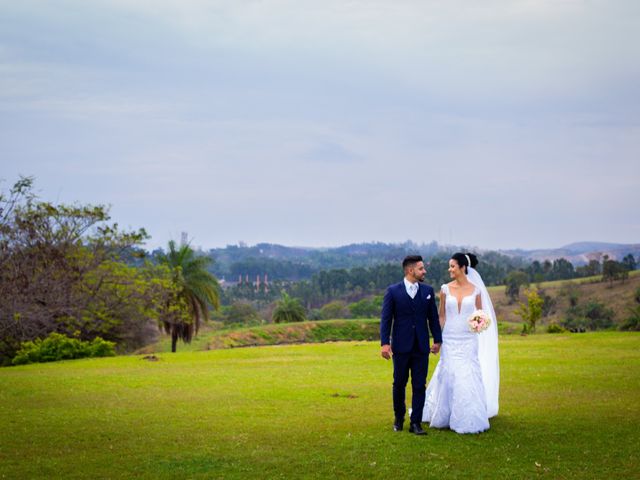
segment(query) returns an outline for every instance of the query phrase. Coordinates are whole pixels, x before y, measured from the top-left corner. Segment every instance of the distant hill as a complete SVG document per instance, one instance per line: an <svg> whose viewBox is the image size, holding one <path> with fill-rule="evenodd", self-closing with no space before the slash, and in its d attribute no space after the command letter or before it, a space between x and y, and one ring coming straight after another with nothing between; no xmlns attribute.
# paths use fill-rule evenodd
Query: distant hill
<svg viewBox="0 0 640 480"><path fill-rule="evenodd" d="M205 253L211 256L214 260L212 271L218 278L223 278L229 282L236 282L240 277L255 280L257 276L267 275L270 280L286 280L295 281L308 279L320 271L339 269L365 268L387 263L399 263L404 256L417 253L428 259L438 256L445 256L457 251L467 251L468 247L441 245L436 242L418 244L411 241L395 244L376 242L353 244L337 247L322 248L286 246L277 244L263 243L251 246L241 244L211 249ZM543 261L564 258L572 263L575 267L587 264L592 259L601 260L604 255L619 261L628 254L632 254L636 260L640 260L640 244L622 244L598 242L577 242L559 248L551 249L534 249L530 250L516 249L495 251L473 248L474 252L480 253L482 265L491 264L509 268L522 268L534 260Z"/></svg>
<svg viewBox="0 0 640 480"><path fill-rule="evenodd" d="M297 280L310 278L313 274L323 270L340 269L349 269L357 267L370 267L378 264L399 262L406 255L418 253L428 258L446 249L435 242L420 244L409 241L399 244L390 244L378 242L356 244L327 248L301 247L291 247L275 244L261 243L254 246L240 245L230 245L226 247L212 249L207 252L214 260L213 273L232 282L242 275L253 279L257 275L267 274L270 279L278 279Z"/></svg>
<svg viewBox="0 0 640 480"><path fill-rule="evenodd" d="M619 261L623 259L626 255L632 254L637 261L640 256L640 244L622 244L598 242L578 242L554 249L522 250L505 250L500 252L507 255L519 257L531 261L537 260L541 262L547 260L552 261L560 258L564 258L569 261L575 266L585 265L591 260L601 260L604 255L608 255L611 259Z"/></svg>

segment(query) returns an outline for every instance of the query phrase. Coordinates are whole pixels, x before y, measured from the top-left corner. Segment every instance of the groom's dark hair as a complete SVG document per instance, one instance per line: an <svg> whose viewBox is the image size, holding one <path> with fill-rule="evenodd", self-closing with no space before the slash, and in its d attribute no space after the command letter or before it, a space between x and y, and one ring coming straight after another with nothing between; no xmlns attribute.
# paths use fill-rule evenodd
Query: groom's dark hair
<svg viewBox="0 0 640 480"><path fill-rule="evenodd" d="M410 255L405 257L402 263L403 270L419 262L423 261L423 260L422 256L418 255Z"/></svg>

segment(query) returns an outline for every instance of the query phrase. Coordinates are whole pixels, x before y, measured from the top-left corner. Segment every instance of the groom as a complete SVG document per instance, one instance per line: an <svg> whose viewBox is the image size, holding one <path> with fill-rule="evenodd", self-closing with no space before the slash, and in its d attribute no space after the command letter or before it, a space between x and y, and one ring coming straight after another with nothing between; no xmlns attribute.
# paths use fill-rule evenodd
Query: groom
<svg viewBox="0 0 640 480"><path fill-rule="evenodd" d="M393 427L395 431L402 431L406 409L405 402L405 391L410 372L412 388L412 408L409 431L418 435L426 434L421 425L424 404L429 352L439 353L442 337L433 287L420 283L425 279L426 271L422 257L415 254L403 259L404 281L388 287L383 302L380 327L381 345L381 356L386 359L393 357L393 402L395 419ZM434 345L429 349L429 328L434 339Z"/></svg>

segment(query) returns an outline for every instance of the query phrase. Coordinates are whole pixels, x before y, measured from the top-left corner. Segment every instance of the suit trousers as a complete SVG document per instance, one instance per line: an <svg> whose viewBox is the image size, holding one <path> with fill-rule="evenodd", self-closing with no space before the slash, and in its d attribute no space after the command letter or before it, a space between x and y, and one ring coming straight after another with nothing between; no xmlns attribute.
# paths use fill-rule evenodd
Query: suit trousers
<svg viewBox="0 0 640 480"><path fill-rule="evenodd" d="M415 337L412 351L404 353L393 353L394 378L393 385L393 403L395 419L404 419L406 411L405 397L409 374L411 374L412 396L412 404L411 423L421 423L425 399L426 381L428 370L428 360L429 352L422 352Z"/></svg>

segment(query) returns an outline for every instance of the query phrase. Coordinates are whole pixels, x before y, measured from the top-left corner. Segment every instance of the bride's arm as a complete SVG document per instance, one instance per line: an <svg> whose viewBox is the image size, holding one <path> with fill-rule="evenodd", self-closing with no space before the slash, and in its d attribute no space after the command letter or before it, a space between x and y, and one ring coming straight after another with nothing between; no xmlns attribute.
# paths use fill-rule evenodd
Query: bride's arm
<svg viewBox="0 0 640 480"><path fill-rule="evenodd" d="M443 329L446 322L446 307L445 309L446 301L446 294L441 290L439 293L440 302L439 303L439 317L441 329Z"/></svg>

